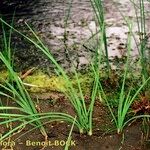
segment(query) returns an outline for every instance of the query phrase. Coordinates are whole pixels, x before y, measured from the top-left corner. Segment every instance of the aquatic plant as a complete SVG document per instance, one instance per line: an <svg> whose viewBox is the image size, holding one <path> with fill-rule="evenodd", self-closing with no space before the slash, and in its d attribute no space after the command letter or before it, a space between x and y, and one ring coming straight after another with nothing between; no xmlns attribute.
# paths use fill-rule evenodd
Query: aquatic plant
<svg viewBox="0 0 150 150"><path fill-rule="evenodd" d="M133 103L140 92L144 87L145 86L149 83L150 77L141 85L140 86L135 92L136 93L131 94L131 90L132 91L134 87L132 87L127 91L129 92L125 92L125 84L128 72L129 64L130 61L129 61L131 49L131 45L132 27L132 23L131 23L128 18L127 20L129 31L128 35L127 50L127 60L125 65L125 69L124 73L123 80L120 92L119 97L117 101L118 101L117 110L117 115L114 111L109 101L101 84L100 83L100 88L103 94L103 97L105 100L109 109L113 119L114 120L117 131L118 134L122 133L123 130L125 126L129 124L129 122L135 119L145 117L150 117L150 116L146 115L147 116L141 115L132 117L131 115L129 118L129 115L130 109Z"/></svg>
<svg viewBox="0 0 150 150"><path fill-rule="evenodd" d="M80 133L86 132L89 134L87 135L92 135L92 117L94 104L96 97L98 88L99 74L99 70L93 65L92 64L93 76L94 80L93 85L91 96L91 101L89 106L87 107L85 102L84 97L82 90L80 81L79 80L78 75L75 69L74 70L75 76L77 81L79 92L79 94L73 86L72 83L66 73L61 66L57 63L55 59L52 55L49 50L42 42L39 38L27 23L26 24L34 36L37 41L35 41L25 35L14 28L10 25L5 22L4 20L0 19L1 21L9 27L13 29L13 30L21 35L26 39L33 44L42 51L55 66L57 69L59 73L64 79L67 85L66 87L66 91L65 93L73 106L75 110L77 118L76 121L75 125L79 128ZM53 113L50 114L57 115L55 116L57 117L52 119L56 120L59 118L66 121L70 122L70 120L73 124L74 117L71 116L63 113L57 113L60 114L64 117L62 118L60 115L58 118L57 114ZM21 83L23 82L15 76L14 77L16 83L17 81L17 84L20 90L20 93L23 94L25 100L26 98L22 90L22 87L24 91L25 90L25 94L27 94L27 98L31 101L27 92L24 87L23 87ZM5 65L9 68L12 73L12 75L15 74L12 69L10 65L4 60ZM2 61L4 59L2 55L1 56ZM24 101L21 96L22 103ZM35 113L36 114L38 114L37 110ZM12 87L9 83L8 85L11 87ZM31 106L26 106L29 107L28 109L30 109L30 107ZM13 87L12 90L15 90Z"/></svg>
<svg viewBox="0 0 150 150"><path fill-rule="evenodd" d="M19 110L29 115L37 114L38 113L32 100L29 94L23 84L23 83L19 77L13 69L13 68L10 63L4 55L0 51L0 60L2 61L9 72L9 74L11 77L11 81L9 80L5 80L4 83L5 83L4 85L0 84L0 88L1 86L4 90L4 92L2 91L0 91L0 95L6 96L17 103L20 107L16 108ZM34 123L41 126L40 129L42 133L46 138L47 136L47 135L45 131L44 127L42 127L40 120L38 120ZM1 109L7 110L7 107L3 107L2 105ZM27 118L33 120L36 118L32 117ZM10 93L10 95L6 94L5 93L5 92ZM10 113L6 113L7 115ZM10 109L9 106L8 109ZM1 116L3 114L2 112ZM11 118L11 115L10 116Z"/></svg>
<svg viewBox="0 0 150 150"><path fill-rule="evenodd" d="M138 28L139 44L137 48L138 48L140 62L142 70L141 71L142 78L143 82L145 82L149 75L148 71L150 66L149 65L149 52L148 52L149 50L147 46L148 42L147 28L146 25L146 16L148 12L146 12L145 7L144 0L140 0L137 4L134 0L130 0L132 3L134 7L136 19L137 26Z"/></svg>
<svg viewBox="0 0 150 150"><path fill-rule="evenodd" d="M99 30L101 32L100 36L103 36L99 38L99 41L98 45L101 45L99 44L100 42L104 47L105 57L106 67L107 65L108 76L110 72L111 67L110 69L110 66L109 61L108 50L107 45L108 47L107 43L106 28L104 13L104 9L103 2L102 0L90 0L91 2L91 4L95 13L98 24ZM98 48L98 53L100 53L99 51L102 51L103 48L101 47L99 50ZM101 43L101 39L102 37L103 39L103 43ZM96 51L95 54L97 53Z"/></svg>
<svg viewBox="0 0 150 150"><path fill-rule="evenodd" d="M10 63L13 68L14 65L13 52L11 46L11 42L13 30L11 28L7 31L6 27L3 22L1 22L2 34L2 45L1 50L2 48L2 53L5 57L9 63L9 65ZM10 74L8 70L7 74L8 73L7 79L9 80L10 79L11 81L11 72ZM11 25L12 27L14 22L14 17L15 13L14 13L12 18Z"/></svg>

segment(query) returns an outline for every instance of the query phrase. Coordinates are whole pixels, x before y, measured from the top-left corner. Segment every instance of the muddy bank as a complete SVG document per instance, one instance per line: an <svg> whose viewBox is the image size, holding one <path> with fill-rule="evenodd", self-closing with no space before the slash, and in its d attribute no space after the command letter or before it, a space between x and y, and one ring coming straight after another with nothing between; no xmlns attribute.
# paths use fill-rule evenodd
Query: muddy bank
<svg viewBox="0 0 150 150"><path fill-rule="evenodd" d="M106 106L104 105L98 100L94 105L93 120L93 135L89 136L86 134L79 134L78 128L74 127L72 134L72 143L70 147L71 150L120 150L149 150L149 141L146 141L144 138L142 121L136 121L131 124L124 129L123 135L116 135L116 129L113 123L109 112ZM45 122L44 126L48 135L47 143L44 148L43 143L44 142L46 143L43 136L37 128L33 128L33 126L26 125L18 130L9 138L5 141L0 141L0 148L9 149L9 148L17 150L23 150L21 149L32 150L47 150L64 150L64 144L67 139L71 126L71 124L66 123L62 121L46 122L50 120L48 119L42 121ZM50 110L53 112L64 112L73 116L75 115L75 111L70 103L67 98L61 95L57 95L57 93L47 93L48 96L54 94L56 98L50 99L52 98L46 99L41 95L36 95L39 96L39 100L35 99L34 100L36 107L39 112L49 112ZM4 134L10 129L5 127L7 126L2 125L0 127L0 133ZM12 129L18 124L17 122L9 124ZM87 98L87 105L89 101ZM14 106L14 104L9 103Z"/></svg>
<svg viewBox="0 0 150 150"><path fill-rule="evenodd" d="M29 23L35 30L37 34L44 42L49 48L58 62L66 69L71 67L70 59L74 63L77 69L85 69L93 57L95 48L97 47L97 42L96 38L89 39L97 30L96 23L93 10L91 4L89 0L82 0L82 2L78 0L74 0L70 2L63 0L42 0L26 1L26 3L20 0L21 1L14 1L10 2L4 1L0 3L1 7L1 13L5 16L6 20L10 19L12 15L14 10L16 10L15 19L15 25L19 30L23 31L27 31L27 29L24 25L24 21L25 22ZM112 59L116 57L120 58L124 55L126 55L127 44L127 38L128 28L126 23L122 15L129 18L133 20L133 32L135 33L135 37L138 41L138 31L136 23L136 19L133 4L128 0L119 1L119 0L112 1L106 0L104 2L106 23L107 27L108 48L109 52L109 58ZM54 67L52 65L43 55L32 46L25 41L20 37L14 38L13 42L15 46L15 56L16 62L21 63L21 70L27 67L36 66L50 68ZM132 56L139 55L136 45L133 39L132 44L132 50L133 48ZM146 11L149 11L150 5L147 1L145 1ZM147 15L147 28L149 25L149 15ZM66 24L66 20L69 8L70 12ZM92 49L93 51L89 51Z"/></svg>

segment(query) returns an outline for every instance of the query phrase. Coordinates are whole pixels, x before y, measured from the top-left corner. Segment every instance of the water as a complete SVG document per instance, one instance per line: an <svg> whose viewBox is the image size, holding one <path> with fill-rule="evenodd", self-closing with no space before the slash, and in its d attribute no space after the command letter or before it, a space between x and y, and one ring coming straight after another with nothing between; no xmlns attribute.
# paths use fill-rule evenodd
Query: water
<svg viewBox="0 0 150 150"><path fill-rule="evenodd" d="M87 42L87 41L97 30L94 14L89 0L73 0L71 6L69 17L66 29L65 26L65 20L70 3L66 0L36 0L32 1L26 0L28 1L12 1L12 3L7 3L7 1L1 6L5 6L5 8L0 8L6 18L11 18L14 9L17 5L16 12L16 18L15 20L20 29L25 22L29 23L35 30L38 35L50 49L53 54L56 58L58 62L62 64L62 66L66 68L70 68L71 64L68 60L69 58L76 65L78 69L84 69L89 63L94 54L90 49L96 48L97 43L96 39L92 39ZM133 4L128 0L114 0L116 1L104 0L105 14L107 29L108 46L109 56L110 59L113 59L117 57L120 58L126 54L127 47L126 42L127 44L128 26L122 16L128 17L132 20L133 24L133 32L137 41L138 41L138 37L136 21L134 9ZM45 66L49 65L48 61L43 57L37 58L41 53L35 51L33 47L29 48L31 46L26 46L26 44L21 44L24 46L20 46L21 43L15 44L20 47L19 50L16 50L16 54L18 62L23 61L25 56L26 60L24 63L24 67L29 66ZM136 57L138 55L138 51L135 43L132 38L132 56ZM146 10L149 11L150 3L145 1L146 5ZM150 26L149 16L148 15L147 20L147 26ZM63 36L66 30L66 36ZM8 12L7 6L10 10ZM36 56L35 60L34 56Z"/></svg>

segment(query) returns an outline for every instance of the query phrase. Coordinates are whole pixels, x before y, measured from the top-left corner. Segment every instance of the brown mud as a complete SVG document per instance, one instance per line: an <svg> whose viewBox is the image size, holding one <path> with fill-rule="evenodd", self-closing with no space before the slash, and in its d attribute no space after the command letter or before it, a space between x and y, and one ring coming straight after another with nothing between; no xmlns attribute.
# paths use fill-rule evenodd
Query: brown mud
<svg viewBox="0 0 150 150"><path fill-rule="evenodd" d="M121 135L116 134L115 126L113 124L109 113L108 112L108 108L102 104L98 99L95 104L93 116L93 135L89 137L86 133L81 135L75 126L72 135L72 142L70 146L70 150L150 150L150 144L148 140L146 141L144 135L142 131L142 121L137 120L132 123L127 127L125 129ZM71 125L64 122L58 122L54 122L45 124L44 126L48 135L47 144L43 136L37 128L31 131L32 127L28 125L18 131L11 137L5 141L0 142L0 148L4 150L12 148L11 150L39 150L43 148L43 150L64 150L64 145L67 140L71 127ZM48 111L57 112L64 112L74 116L75 114L74 110L67 99L63 95L56 92L54 93L37 94L36 97L40 100L35 99L35 95L31 95L36 105L37 110L40 112L50 112ZM0 126L0 131L2 135L7 131L6 126ZM12 123L12 129L16 123ZM87 105L89 102L87 98ZM43 147L45 143L46 147Z"/></svg>

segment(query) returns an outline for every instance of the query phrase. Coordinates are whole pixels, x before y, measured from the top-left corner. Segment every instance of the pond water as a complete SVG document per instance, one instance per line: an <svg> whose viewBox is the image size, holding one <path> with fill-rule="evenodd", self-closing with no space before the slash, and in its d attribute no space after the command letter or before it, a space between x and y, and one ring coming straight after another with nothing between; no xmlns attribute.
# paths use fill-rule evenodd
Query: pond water
<svg viewBox="0 0 150 150"><path fill-rule="evenodd" d="M90 61L93 56L94 52L89 49L95 49L97 45L97 41L96 38L89 39L93 34L97 32L97 29L94 12L93 12L91 4L89 0L67 0L37 0L31 1L27 0L26 2L21 0L19 1L12 1L12 4L4 0L1 4L1 10L3 14L6 18L11 16L15 7L16 7L16 21L17 25L22 27L25 21L32 25L38 35L49 47L52 52L59 63L61 63L63 67L67 68L71 66L69 59L77 66L77 69L82 69L89 64ZM127 40L127 35L129 30L123 16L130 18L133 25L133 33L135 34L135 38L138 42L138 29L137 27L134 6L132 2L128 0L116 0L112 1L108 0L105 0L104 3L106 24L107 28L108 48L109 54L109 58L112 59L117 57L120 58L126 54ZM27 46L22 44L23 46L16 51L19 62L20 61L26 60L25 66L36 65L43 66L47 66L48 62L46 59L35 59L32 53L36 53L36 56L40 55ZM138 51L134 39L132 39L132 56L138 55ZM150 9L150 3L145 0L145 9L147 13ZM150 25L149 14L147 14L146 24L149 32L148 26ZM67 17L68 14L67 24L65 26L65 21ZM134 2L139 6L139 2L138 0ZM68 15L69 8L70 10L69 15Z"/></svg>

